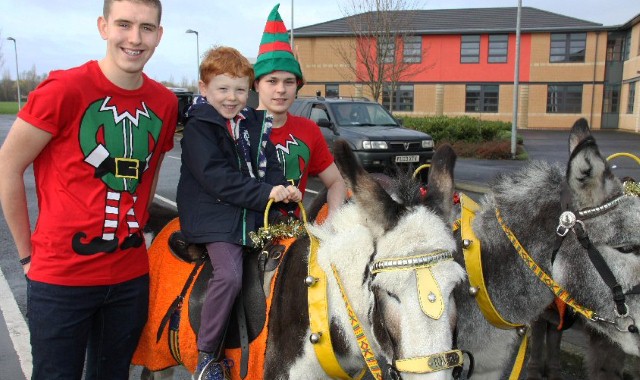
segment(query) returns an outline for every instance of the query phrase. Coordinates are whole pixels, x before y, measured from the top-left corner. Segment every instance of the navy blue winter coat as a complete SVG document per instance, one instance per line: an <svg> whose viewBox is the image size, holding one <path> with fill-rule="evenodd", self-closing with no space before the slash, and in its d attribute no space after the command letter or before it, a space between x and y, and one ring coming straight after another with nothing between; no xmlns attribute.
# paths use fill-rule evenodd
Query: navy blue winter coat
<svg viewBox="0 0 640 380"><path fill-rule="evenodd" d="M177 193L177 200L181 229L188 241L194 243L226 242L251 246L248 233L262 226L264 211L271 191L274 185L288 185L276 155L275 147L269 140L266 146L267 168L263 183L249 175L244 164L241 171L242 153L236 146L226 125L227 121L210 104L197 104L191 108L185 125L181 142L182 152L182 163ZM264 112L249 109L242 112L247 118L241 122L247 127L250 135L252 166L257 178L258 156Z"/></svg>

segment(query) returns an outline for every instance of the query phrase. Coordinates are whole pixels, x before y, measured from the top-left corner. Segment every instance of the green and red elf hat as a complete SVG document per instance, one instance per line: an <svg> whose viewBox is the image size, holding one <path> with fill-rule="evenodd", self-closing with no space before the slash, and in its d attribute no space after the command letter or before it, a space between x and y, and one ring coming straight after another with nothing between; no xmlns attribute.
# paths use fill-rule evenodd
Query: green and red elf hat
<svg viewBox="0 0 640 380"><path fill-rule="evenodd" d="M271 11L268 17L261 42L257 59L254 65L255 78L258 79L265 75L275 71L285 71L294 74L298 80L298 89L303 86L304 81L300 66L292 51L287 30L281 17L278 10L280 4L277 4Z"/></svg>

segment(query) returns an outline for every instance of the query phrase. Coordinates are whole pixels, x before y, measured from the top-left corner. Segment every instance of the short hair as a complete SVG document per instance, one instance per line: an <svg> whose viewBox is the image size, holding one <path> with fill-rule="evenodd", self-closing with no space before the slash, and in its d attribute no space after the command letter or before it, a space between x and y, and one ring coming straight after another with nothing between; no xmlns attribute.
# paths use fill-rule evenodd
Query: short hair
<svg viewBox="0 0 640 380"><path fill-rule="evenodd" d="M254 72L252 64L235 48L222 46L223 47L215 47L207 51L199 69L200 71L200 78L204 83L208 83L214 76L225 74L238 78L245 77L249 77L249 85L251 86L254 80Z"/></svg>
<svg viewBox="0 0 640 380"><path fill-rule="evenodd" d="M145 4L158 9L158 22L160 25L162 13L162 7L161 0L104 0L103 9L103 18L107 19L111 9L112 4L116 1L128 1Z"/></svg>

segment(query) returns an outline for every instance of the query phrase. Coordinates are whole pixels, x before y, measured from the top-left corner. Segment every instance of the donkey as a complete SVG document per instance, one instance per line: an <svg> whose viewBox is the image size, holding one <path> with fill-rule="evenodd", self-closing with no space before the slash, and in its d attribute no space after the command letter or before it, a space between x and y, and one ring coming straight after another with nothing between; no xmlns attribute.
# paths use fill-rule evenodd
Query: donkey
<svg viewBox="0 0 640 380"><path fill-rule="evenodd" d="M418 199L418 184L393 198L360 165L345 141L338 141L333 151L353 191L353 199L323 223L308 226L309 236L297 239L284 255L274 284L268 324L264 365L257 375L249 372L249 378L284 379L324 379L337 376L354 377L368 370L377 378L383 378L383 366L390 363L389 371L406 379L450 379L454 370L460 374L463 362L463 352L454 349L453 332L456 320L453 290L465 277L462 267L453 260L456 243L451 232L451 220L455 155L450 147L444 146L435 153L429 176L431 187L427 198ZM321 285L326 287L326 330L316 330L318 316L310 313L308 292ZM336 366L327 365L326 357L316 355L327 342L331 343ZM309 268L314 262L325 276L319 276ZM153 244L167 244L160 233ZM312 239L318 246L317 252L310 249ZM190 312L194 302L188 302ZM145 376L153 375L145 370Z"/></svg>
<svg viewBox="0 0 640 380"><path fill-rule="evenodd" d="M415 373L403 372L402 379L451 379L451 370L434 372L416 363L420 360L436 359L442 351L447 351L445 361L457 361L462 353L451 351L456 315L452 297L453 288L465 278L462 267L449 258L456 247L450 228L451 199L453 195L453 168L455 156L450 146L442 147L434 156L430 177L431 189L428 197L422 202L416 197L417 187L395 200L362 168L346 143L339 140L334 147L334 156L353 193L352 201L343 207L324 224L310 227L310 234L319 240L318 263L325 273L338 272L351 304L371 347L378 357L393 365L389 369L403 371L405 362L416 364ZM265 364L265 379L324 379L328 377L317 359L312 337L314 332L310 327L305 288L301 285L307 274L308 242L300 239L287 254L275 291L278 296L273 300ZM327 279L331 340L341 367L350 375L357 374L365 365L339 285L335 277L328 275ZM427 279L433 283L429 291L425 286ZM437 310L429 310L438 303Z"/></svg>
<svg viewBox="0 0 640 380"><path fill-rule="evenodd" d="M632 289L638 285L640 266L640 198L626 194L622 184L612 173L608 163L602 156L585 120L580 118L572 127L569 139L570 158L566 170L557 165L534 161L518 172L499 175L490 183L490 191L483 197L471 228L477 238L458 237L458 250L454 259L466 268L469 279L454 290L458 315L457 340L460 347L473 353L476 361L475 379L508 379L522 334L527 334L526 328L553 300L556 293L581 312L587 327L606 335L627 353L638 356L640 342L636 321L640 320L640 299ZM481 294L487 294L501 319L518 328L498 329L488 322L476 301ZM466 250L480 246L482 260L474 269L465 264ZM470 271L482 269L484 284L475 284ZM556 286L552 292L545 283Z"/></svg>

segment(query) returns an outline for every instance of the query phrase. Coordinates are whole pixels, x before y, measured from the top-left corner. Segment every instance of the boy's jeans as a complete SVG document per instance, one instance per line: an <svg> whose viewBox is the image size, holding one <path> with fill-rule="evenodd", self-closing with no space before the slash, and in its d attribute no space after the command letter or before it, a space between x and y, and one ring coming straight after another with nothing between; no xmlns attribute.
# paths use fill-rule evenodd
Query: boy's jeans
<svg viewBox="0 0 640 380"><path fill-rule="evenodd" d="M149 276L145 275L120 284L105 286L59 286L28 280L27 297L27 314L30 333L33 359L33 380L62 380L81 379L86 356L86 380L110 379L128 379L129 365L148 315L149 291Z"/></svg>

